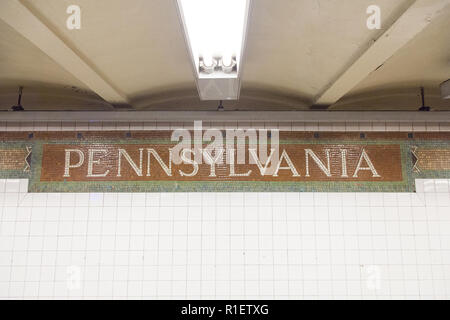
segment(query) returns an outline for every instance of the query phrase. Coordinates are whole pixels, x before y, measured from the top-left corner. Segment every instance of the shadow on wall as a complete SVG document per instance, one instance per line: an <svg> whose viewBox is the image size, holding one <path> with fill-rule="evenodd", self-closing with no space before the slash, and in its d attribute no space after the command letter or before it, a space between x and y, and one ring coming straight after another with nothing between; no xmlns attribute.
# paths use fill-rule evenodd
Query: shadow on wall
<svg viewBox="0 0 450 320"><path fill-rule="evenodd" d="M280 90L255 88L256 87L245 87L241 89L240 99L237 101L224 101L223 104L226 111L251 111L255 110L262 111L276 110L278 111L301 110L308 110L312 103L309 99L302 96L284 92ZM215 111L218 107L218 101L200 101L196 87L191 89L173 90L162 90L153 92L149 91L138 94L131 100L131 104L138 110L150 110L173 111L182 110L205 111Z"/></svg>
<svg viewBox="0 0 450 320"><path fill-rule="evenodd" d="M421 99L420 88L414 89L397 88L397 89L388 90L366 91L358 94L343 98L334 105L330 107L331 110L360 111L365 111L369 110L374 111L416 111L421 107L422 103ZM425 102L426 106L430 106L432 111L450 111L450 100L442 99L439 88L429 88L425 88Z"/></svg>
<svg viewBox="0 0 450 320"><path fill-rule="evenodd" d="M5 111L11 110L12 106L17 104L19 86L23 86L22 105L26 111L68 111L72 110L83 111L105 111L112 110L112 106L94 93L88 90L74 86L63 86L46 83L25 81L16 86L12 85L0 86L0 110ZM8 82L14 82L12 80Z"/></svg>

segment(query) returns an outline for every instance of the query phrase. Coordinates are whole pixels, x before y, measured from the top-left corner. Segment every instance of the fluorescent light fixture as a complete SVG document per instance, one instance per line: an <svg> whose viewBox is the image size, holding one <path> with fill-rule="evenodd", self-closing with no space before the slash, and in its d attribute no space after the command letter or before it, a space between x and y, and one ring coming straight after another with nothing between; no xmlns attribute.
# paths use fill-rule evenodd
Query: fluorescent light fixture
<svg viewBox="0 0 450 320"><path fill-rule="evenodd" d="M204 100L216 100L201 91L201 87L219 86L218 91L213 95L218 99L238 99L240 84L229 81L223 81L235 79L239 82L243 52L247 30L247 22L249 14L250 0L177 0L179 10L183 24L187 44L189 48L199 89L200 97ZM224 89L227 93L222 96L216 94ZM205 80L223 80L219 83L209 82ZM226 88L220 86L225 83Z"/></svg>

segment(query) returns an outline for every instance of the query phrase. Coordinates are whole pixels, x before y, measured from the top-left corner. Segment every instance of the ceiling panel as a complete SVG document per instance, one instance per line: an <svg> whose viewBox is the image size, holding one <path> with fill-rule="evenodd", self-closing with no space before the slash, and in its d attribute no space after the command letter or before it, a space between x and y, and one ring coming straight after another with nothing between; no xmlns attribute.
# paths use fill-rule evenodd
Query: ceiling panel
<svg viewBox="0 0 450 320"><path fill-rule="evenodd" d="M23 104L27 110L76 109L92 109L99 110L110 109L109 105L96 95L91 92L84 84L80 82L30 42L19 34L0 19L0 110L8 110L17 100L17 93L20 86L24 86Z"/></svg>
<svg viewBox="0 0 450 320"><path fill-rule="evenodd" d="M109 82L130 97L151 94L161 91L195 88L195 84L191 66L176 9L175 1L135 0L130 1L116 0L26 0L28 7L71 47L76 51ZM69 5L79 5L81 9L81 30L69 30L66 26L67 17L66 10Z"/></svg>
<svg viewBox="0 0 450 320"><path fill-rule="evenodd" d="M258 0L253 2L253 8L248 39L246 60L244 65L243 90L250 87L263 87L300 96L311 101L319 94L335 79L361 54L367 49L371 42L382 34L408 6L413 1L369 0L347 1L332 1L328 0L306 1L287 0L283 1ZM382 30L369 30L366 25L367 15L366 10L369 5L379 5L382 12Z"/></svg>
<svg viewBox="0 0 450 320"><path fill-rule="evenodd" d="M348 100L353 96L359 96L373 92L378 92L381 96L384 90L388 96L389 92L396 91L406 92L409 89L418 93L421 86L428 88L428 93L439 96L439 84L450 78L450 7L447 7L444 13L434 21L427 28L400 50L381 67L368 76L367 78L348 94Z"/></svg>

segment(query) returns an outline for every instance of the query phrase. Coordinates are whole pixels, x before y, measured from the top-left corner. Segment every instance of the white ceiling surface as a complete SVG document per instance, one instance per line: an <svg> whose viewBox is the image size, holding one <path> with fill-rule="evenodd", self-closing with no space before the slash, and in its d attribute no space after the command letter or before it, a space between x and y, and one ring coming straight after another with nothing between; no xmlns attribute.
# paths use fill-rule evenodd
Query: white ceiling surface
<svg viewBox="0 0 450 320"><path fill-rule="evenodd" d="M122 0L27 0L26 3L43 17L52 30L57 30L63 40L81 53L103 74L106 79L128 96L138 95L149 90L158 92L163 89L177 89L184 88L190 85L195 88L190 61L188 57L183 36L178 21L178 15L174 0L134 0L130 1ZM82 26L80 30L74 31L66 28L66 20L68 16L65 12L67 7L74 4L80 5L82 12Z"/></svg>
<svg viewBox="0 0 450 320"><path fill-rule="evenodd" d="M390 109L394 107L401 109L407 109L412 106L419 107L421 104L420 91L419 87L424 86L426 90L426 104L442 107L445 111L450 109L450 100L441 100L439 86L442 82L450 77L450 10L448 9L441 15L427 28L400 50L380 68L371 74L348 94L346 98L336 104L335 108L352 108L357 105L373 109Z"/></svg>
<svg viewBox="0 0 450 320"><path fill-rule="evenodd" d="M237 102L225 102L225 108L236 110L281 110L304 109L311 107L319 96L398 19L415 0L315 0L253 0L243 70L241 100ZM178 16L175 0L0 0L0 11L7 2L16 1L22 4L87 65L109 85L123 95L132 108L154 110L215 110L217 103L199 101L193 72ZM414 109L418 104L417 96L418 88L423 85L430 95L429 102L434 108L450 110L450 103L438 97L438 84L450 77L450 6L446 6L437 18L404 47L398 51L379 69L369 75L331 108L338 109ZM0 109L9 109L15 102L18 85L25 86L23 104L27 110L110 110L112 106L101 98L100 93L87 84L89 79L74 76L71 67L51 60L52 52L45 52L10 26L0 20ZM366 26L366 7L375 4L382 8L382 30L368 30ZM82 30L66 29L67 7L74 4L80 5L82 12Z"/></svg>
<svg viewBox="0 0 450 320"><path fill-rule="evenodd" d="M18 86L25 86L23 101L24 106L29 102L35 109L69 109L73 108L89 110L101 110L106 108L108 104L91 92L89 88L66 71L30 42L0 20L0 110L8 109L17 102Z"/></svg>
<svg viewBox="0 0 450 320"><path fill-rule="evenodd" d="M369 31L366 26L366 10L369 5L376 4L387 14L382 15L382 25L390 25L398 14L399 8L403 8L412 1L395 0L369 1L364 0L350 1L285 1L255 0L248 41L248 49L245 70L244 82L252 83L302 95L309 100L313 99L357 57L367 48L372 39L376 39L382 32L382 30Z"/></svg>

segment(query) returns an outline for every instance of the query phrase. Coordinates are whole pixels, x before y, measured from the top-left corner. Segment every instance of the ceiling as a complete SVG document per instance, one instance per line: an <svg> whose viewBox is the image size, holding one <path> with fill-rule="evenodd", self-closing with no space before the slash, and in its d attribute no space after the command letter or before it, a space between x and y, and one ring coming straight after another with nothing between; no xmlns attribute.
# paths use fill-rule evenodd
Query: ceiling
<svg viewBox="0 0 450 320"><path fill-rule="evenodd" d="M227 110L303 110L328 108L332 110L416 110L420 105L420 86L425 87L426 103L436 110L450 110L450 100L441 100L438 85L450 77L450 0L348 0L344 1L322 0L253 0L251 9L241 83L241 99L224 103ZM16 102L18 86L24 86L23 104L26 110L114 110L118 108L144 110L216 110L217 101L199 101L195 79L178 14L175 0L2 0L0 4L0 110L8 110ZM370 30L366 27L367 7L375 4L381 8L382 30ZM66 28L67 7L74 4L81 6L81 30L70 30ZM401 29L405 25L418 25L411 31Z"/></svg>

